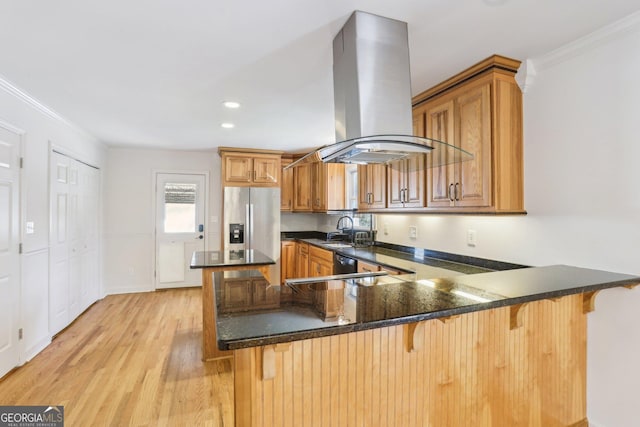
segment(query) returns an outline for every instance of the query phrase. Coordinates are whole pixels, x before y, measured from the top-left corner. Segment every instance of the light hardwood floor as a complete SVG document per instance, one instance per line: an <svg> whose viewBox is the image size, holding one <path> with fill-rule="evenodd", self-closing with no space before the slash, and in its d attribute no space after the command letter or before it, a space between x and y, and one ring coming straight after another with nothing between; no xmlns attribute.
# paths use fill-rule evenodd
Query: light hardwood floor
<svg viewBox="0 0 640 427"><path fill-rule="evenodd" d="M64 405L66 426L110 425L117 426L233 426L233 376L231 364L227 361L201 362L202 325L201 316L201 289L189 289L109 296L94 305L56 338L51 345L29 362L0 380L0 405Z"/></svg>

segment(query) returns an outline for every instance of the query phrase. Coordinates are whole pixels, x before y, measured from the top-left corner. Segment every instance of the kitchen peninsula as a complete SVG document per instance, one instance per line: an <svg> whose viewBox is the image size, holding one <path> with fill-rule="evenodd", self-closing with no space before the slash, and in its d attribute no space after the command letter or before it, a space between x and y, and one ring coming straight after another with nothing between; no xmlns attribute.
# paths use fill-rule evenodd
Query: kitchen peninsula
<svg viewBox="0 0 640 427"><path fill-rule="evenodd" d="M262 285L265 289L269 284L269 266L275 264L274 260L257 250L231 250L227 251L202 251L194 252L190 265L190 269L202 269L203 330L203 360L208 360L216 358L232 356L229 352L220 351L216 345L216 332L214 308L214 290L212 278L213 273L219 271L237 271L256 270L266 279Z"/></svg>
<svg viewBox="0 0 640 427"><path fill-rule="evenodd" d="M226 278L222 271L214 275L217 309L218 347L234 351L236 426L323 425L417 425L448 426L467 425L586 426L586 314L593 309L595 295L603 289L622 286L630 288L640 285L640 277L566 266L550 266L465 275L439 279L412 275L352 280L328 280L302 285L291 285L295 294L304 286L313 293L312 300L323 304L298 304L290 301L270 310L226 311L220 295Z"/></svg>

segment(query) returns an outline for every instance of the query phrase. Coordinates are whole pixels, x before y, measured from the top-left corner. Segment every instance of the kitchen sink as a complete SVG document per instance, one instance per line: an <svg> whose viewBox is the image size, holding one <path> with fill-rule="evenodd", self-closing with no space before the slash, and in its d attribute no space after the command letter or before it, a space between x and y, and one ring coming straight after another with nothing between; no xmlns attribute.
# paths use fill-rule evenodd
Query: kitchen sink
<svg viewBox="0 0 640 427"><path fill-rule="evenodd" d="M351 244L341 243L326 243L325 246L331 248L349 248L353 246Z"/></svg>

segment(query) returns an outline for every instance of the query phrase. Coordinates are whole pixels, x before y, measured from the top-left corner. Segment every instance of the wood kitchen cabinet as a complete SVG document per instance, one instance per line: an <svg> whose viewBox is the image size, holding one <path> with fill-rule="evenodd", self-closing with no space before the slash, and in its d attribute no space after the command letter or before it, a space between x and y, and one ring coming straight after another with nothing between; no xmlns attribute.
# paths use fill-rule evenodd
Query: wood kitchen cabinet
<svg viewBox="0 0 640 427"><path fill-rule="evenodd" d="M296 244L297 248L296 276L300 278L304 278L309 277L309 244L300 242Z"/></svg>
<svg viewBox="0 0 640 427"><path fill-rule="evenodd" d="M281 241L281 283L284 284L284 280L299 277L296 272L297 246L298 244L294 241Z"/></svg>
<svg viewBox="0 0 640 427"><path fill-rule="evenodd" d="M294 184L293 207L293 211L300 212L312 212L312 191L311 187L312 183L312 168L313 164L309 163L305 163L294 167Z"/></svg>
<svg viewBox="0 0 640 427"><path fill-rule="evenodd" d="M463 162L438 166L447 154L436 150L429 155L427 181L427 208L435 211L476 213L524 213L523 178L522 94L515 80L520 61L494 55L444 82L414 97L414 121L424 120L426 136L458 147L473 154L474 158Z"/></svg>
<svg viewBox="0 0 640 427"><path fill-rule="evenodd" d="M274 308L279 306L280 300L280 295L276 287L270 285L262 275L246 272L242 272L235 277L225 277L222 284L222 297L218 307L221 313L240 311L257 308Z"/></svg>
<svg viewBox="0 0 640 427"><path fill-rule="evenodd" d="M366 273L384 271L391 275L406 274L399 270L389 267L383 266L375 263L365 262L367 261L357 260L357 273Z"/></svg>
<svg viewBox="0 0 640 427"><path fill-rule="evenodd" d="M329 210L334 210L345 209L346 205L345 178L345 164L316 162L312 164L311 184L312 190L312 210L315 212L325 212Z"/></svg>
<svg viewBox="0 0 640 427"><path fill-rule="evenodd" d="M284 280L298 277L296 273L297 243L294 241L283 241L281 244L281 270L280 274L281 280L281 302L289 302L292 298L292 289L284 285Z"/></svg>
<svg viewBox="0 0 640 427"><path fill-rule="evenodd" d="M425 206L425 192L426 187L425 174L426 157L422 154L418 154L405 159L392 162L387 166L387 190L388 196L387 207L392 208L421 208ZM424 114L414 112L413 117L413 134L419 136L425 136L425 119Z"/></svg>
<svg viewBox="0 0 640 427"><path fill-rule="evenodd" d="M339 316L344 314L345 284L341 281L329 281L322 284L318 284L319 288L318 287L314 293L314 307L315 309L323 320L328 320L337 319Z"/></svg>
<svg viewBox="0 0 640 427"><path fill-rule="evenodd" d="M328 250L322 249L315 246L309 246L309 277L315 277L328 276L333 274L333 252Z"/></svg>
<svg viewBox="0 0 640 427"><path fill-rule="evenodd" d="M223 182L223 186L244 186L267 187L279 187L281 168L281 156L282 152L267 150L252 149L243 151L236 148L224 147L220 147L218 151L221 157Z"/></svg>
<svg viewBox="0 0 640 427"><path fill-rule="evenodd" d="M376 264L367 262L365 261L358 260L357 263L357 272L359 273L363 273L376 272L380 271L380 266Z"/></svg>
<svg viewBox="0 0 640 427"><path fill-rule="evenodd" d="M281 198L281 202L280 211L293 211L294 178L294 168L284 169L285 167L293 162L293 158L282 158L281 163L281 178L280 185L281 192L280 194Z"/></svg>
<svg viewBox="0 0 640 427"><path fill-rule="evenodd" d="M252 281L252 308L274 308L279 306L280 300L280 293L278 287L271 285L265 278L254 278Z"/></svg>
<svg viewBox="0 0 640 427"><path fill-rule="evenodd" d="M295 274L297 278L304 278L309 277L309 254L310 246L308 243L298 242L296 245L296 252L297 254ZM308 285L300 285L297 287L298 291L293 293L293 300L298 303L307 304L312 304L312 292L308 289Z"/></svg>
<svg viewBox="0 0 640 427"><path fill-rule="evenodd" d="M405 159L392 162L387 166L387 185L388 197L387 208L420 208L425 206L425 157L422 153Z"/></svg>
<svg viewBox="0 0 640 427"><path fill-rule="evenodd" d="M387 171L386 165L382 164L370 164L368 165L358 165L358 179L359 183L358 202L358 210L367 210L382 209L386 208L386 190L387 180L386 175Z"/></svg>

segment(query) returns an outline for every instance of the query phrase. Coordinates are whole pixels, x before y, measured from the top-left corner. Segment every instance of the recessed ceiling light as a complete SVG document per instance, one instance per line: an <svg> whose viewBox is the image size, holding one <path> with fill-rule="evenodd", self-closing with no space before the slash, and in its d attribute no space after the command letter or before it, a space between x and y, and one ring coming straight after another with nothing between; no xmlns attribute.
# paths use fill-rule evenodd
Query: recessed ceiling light
<svg viewBox="0 0 640 427"><path fill-rule="evenodd" d="M223 123L222 122L221 127L228 129L234 128L236 126L232 123Z"/></svg>
<svg viewBox="0 0 640 427"><path fill-rule="evenodd" d="M240 103L233 101L226 101L222 104L227 108L232 109L236 109L240 107Z"/></svg>

